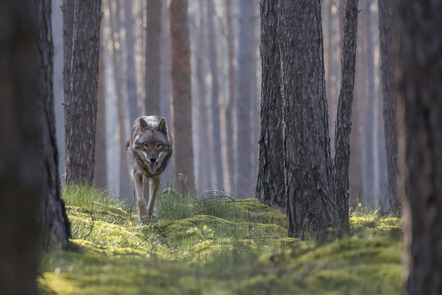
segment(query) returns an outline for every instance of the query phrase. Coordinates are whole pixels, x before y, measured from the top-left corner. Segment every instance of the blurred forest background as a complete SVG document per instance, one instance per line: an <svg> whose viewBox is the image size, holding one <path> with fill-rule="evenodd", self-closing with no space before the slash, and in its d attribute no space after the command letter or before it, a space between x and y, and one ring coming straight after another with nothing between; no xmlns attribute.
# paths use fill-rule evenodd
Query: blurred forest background
<svg viewBox="0 0 442 295"><path fill-rule="evenodd" d="M207 191L217 191L235 198L254 197L258 170L258 143L260 139L261 61L259 53L260 35L259 1L247 1L217 0L206 1L188 0L189 41L191 54L191 113L181 114L192 118L192 138L187 138L187 145L193 146L194 175L185 175L190 181L194 181L196 193L200 195ZM103 188L132 200L133 192L125 148L133 121L139 115L159 115L166 117L173 136L177 136L171 123L174 113L171 107L172 86L171 77L171 41L169 17L169 1L102 0L102 18L96 144L94 180L98 188ZM389 210L387 170L383 116L382 87L380 80L380 60L378 2L371 0L360 0L358 26L356 76L352 120L350 172L350 207L364 206L385 211ZM324 40L324 54L331 148L333 154L333 142L340 82L341 55L344 7L344 0L323 0L321 4ZM63 27L62 0L54 0L52 12L54 48L54 95L60 175L65 173L64 105L63 88ZM162 188L175 186L175 177L173 160L162 177Z"/></svg>

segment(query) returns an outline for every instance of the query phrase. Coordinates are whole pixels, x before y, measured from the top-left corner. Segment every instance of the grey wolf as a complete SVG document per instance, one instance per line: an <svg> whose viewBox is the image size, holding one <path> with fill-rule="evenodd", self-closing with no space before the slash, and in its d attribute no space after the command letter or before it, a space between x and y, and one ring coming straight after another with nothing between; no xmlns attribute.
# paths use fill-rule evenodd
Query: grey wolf
<svg viewBox="0 0 442 295"><path fill-rule="evenodd" d="M157 116L142 116L135 119L133 126L130 140L128 143L128 148L129 158L132 165L131 175L134 182L138 213L138 225L147 224L156 210L155 206L155 202L160 183L160 178L161 174L165 169L172 155L172 144L166 121L165 119ZM146 201L144 197L144 185L149 178L149 200L146 208Z"/></svg>

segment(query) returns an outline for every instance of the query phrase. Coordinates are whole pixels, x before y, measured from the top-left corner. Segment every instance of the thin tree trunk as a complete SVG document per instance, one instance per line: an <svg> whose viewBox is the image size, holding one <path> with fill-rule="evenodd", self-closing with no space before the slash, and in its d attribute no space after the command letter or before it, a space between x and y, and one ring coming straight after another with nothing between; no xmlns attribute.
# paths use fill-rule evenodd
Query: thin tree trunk
<svg viewBox="0 0 442 295"><path fill-rule="evenodd" d="M282 126L282 100L280 88L281 83L280 66L280 56L278 43L273 41L278 32L278 1L266 0L261 2L261 49L262 71L261 112L261 134L259 142L259 161L258 176L256 192L256 197L266 204L281 208L286 208L286 200L284 192L284 169L280 162L284 158Z"/></svg>
<svg viewBox="0 0 442 295"><path fill-rule="evenodd" d="M221 150L221 139L220 116L219 90L218 69L217 63L218 61L214 20L215 16L214 0L209 0L207 8L207 17L209 48L209 62L212 79L211 108L211 118L213 121L213 128L212 135L213 133L214 161L214 167L216 178L215 184L217 189L223 190L223 166Z"/></svg>
<svg viewBox="0 0 442 295"><path fill-rule="evenodd" d="M442 294L442 257L441 253L442 235L442 126L442 39L440 33L440 24L442 12L442 4L437 1L397 1L394 11L397 11L399 39L395 72L396 86L400 101L405 104L405 118L407 138L407 148L406 161L409 173L408 177L407 196L404 205L405 212L409 218L410 226L406 227L405 236L408 241L406 259L409 263L409 274L407 284L407 290L409 295L426 294Z"/></svg>
<svg viewBox="0 0 442 295"><path fill-rule="evenodd" d="M106 106L105 95L105 72L104 55L105 47L103 29L104 31L104 18L100 28L100 41L99 74L97 98L97 130L95 136L95 157L94 180L96 187L103 190L107 189L107 161L106 152L107 148L106 139L106 120L105 115L106 111L105 104Z"/></svg>
<svg viewBox="0 0 442 295"><path fill-rule="evenodd" d="M255 47L254 39L255 29L253 25L254 7L256 1L252 0L244 0L240 2L239 11L240 16L239 33L238 66L238 80L236 96L237 123L237 141L236 158L234 162L236 165L236 197L246 197L252 190L252 150L251 113L252 87L256 87L253 83L252 75L257 74L253 71L254 67L253 51Z"/></svg>
<svg viewBox="0 0 442 295"><path fill-rule="evenodd" d="M198 90L198 100L199 118L197 126L196 126L199 130L198 134L199 138L198 154L200 160L198 170L198 190L201 192L213 187L212 179L210 171L213 171L213 141L211 138L209 130L208 113L208 109L206 100L207 94L206 71L206 65L204 57L207 49L207 31L206 4L208 2L200 3L199 10L198 43L196 50L196 58L197 60L196 71Z"/></svg>
<svg viewBox="0 0 442 295"><path fill-rule="evenodd" d="M135 55L135 43L136 45L135 36L135 24L133 12L133 0L124 0L124 6L125 20L124 24L125 30L126 58L126 80L127 96L129 121L131 125L137 117L141 115L141 111L138 107L137 80L136 78Z"/></svg>
<svg viewBox="0 0 442 295"><path fill-rule="evenodd" d="M145 109L144 113L147 115L161 115L160 108L160 56L161 22L162 0L147 0L147 11L146 38L146 64L145 87L146 91L145 104Z"/></svg>
<svg viewBox="0 0 442 295"><path fill-rule="evenodd" d="M120 159L119 163L120 187L120 194L131 199L133 195L131 191L131 185L129 173L128 161L126 148L126 144L129 138L129 119L127 98L123 90L123 78L121 74L124 68L123 61L123 55L121 45L123 41L121 37L121 30L120 11L121 9L120 0L115 0L115 9L110 0L111 22L111 26L113 50L113 73L115 81L115 86L117 98L117 108L119 127L118 126L119 133Z"/></svg>
<svg viewBox="0 0 442 295"><path fill-rule="evenodd" d="M233 177L235 173L235 167L234 134L235 136L234 129L235 107L236 103L235 99L236 79L236 75L234 63L235 58L234 45L233 19L232 12L232 5L231 0L226 0L227 33L226 35L228 47L228 65L229 87L229 93L228 100L226 104L226 118L225 123L226 127L226 144L227 160L226 164L228 168L228 178L230 190L230 193L236 192L234 186L235 182Z"/></svg>
<svg viewBox="0 0 442 295"><path fill-rule="evenodd" d="M399 207L397 192L397 184L396 180L397 176L398 135L396 123L396 102L393 93L393 84L394 66L392 52L392 43L393 33L392 29L393 19L393 5L391 1L386 1L378 0L380 44L381 65L383 104L384 127L385 137L385 145L387 156L388 184L388 203L392 212L398 213Z"/></svg>
<svg viewBox="0 0 442 295"><path fill-rule="evenodd" d="M341 87L339 97L336 122L334 167L333 168L335 187L335 198L341 225L344 231L348 233L349 227L349 176L350 150L350 139L353 97L354 93L355 73L356 58L357 36L358 0L347 0L345 8L343 44L342 54Z"/></svg>
<svg viewBox="0 0 442 295"><path fill-rule="evenodd" d="M65 70L67 88L65 84L65 123L66 145L66 183L93 184L97 103L96 99L98 83L98 67L100 39L101 0L85 1L74 0L68 5L68 1L64 1L63 9L65 17L65 62L70 64Z"/></svg>
<svg viewBox="0 0 442 295"><path fill-rule="evenodd" d="M190 50L189 41L189 34L187 13L188 5L187 0L172 0L169 8L170 18L170 27L172 46L172 87L173 91L172 104L172 117L174 133L174 140L176 179L179 193L186 194L195 192L194 177L194 169L192 135L191 84Z"/></svg>
<svg viewBox="0 0 442 295"><path fill-rule="evenodd" d="M333 195L332 166L330 155L327 106L325 94L325 85L320 1L313 1L307 0L294 2L290 0L279 0L279 16L278 33L281 57L281 71L283 95L283 126L285 191L288 201L289 237L310 238L322 240L327 240L336 236L336 232L330 232L328 228L334 228L340 224L335 208Z"/></svg>

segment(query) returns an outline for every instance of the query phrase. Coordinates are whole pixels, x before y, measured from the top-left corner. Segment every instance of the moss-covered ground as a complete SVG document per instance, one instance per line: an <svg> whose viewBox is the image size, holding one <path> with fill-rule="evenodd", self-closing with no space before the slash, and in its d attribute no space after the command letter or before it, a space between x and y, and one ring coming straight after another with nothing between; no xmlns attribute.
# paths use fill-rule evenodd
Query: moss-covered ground
<svg viewBox="0 0 442 295"><path fill-rule="evenodd" d="M149 225L136 227L136 210L103 193L84 187L70 187L63 190L66 207L72 226L73 242L81 246L75 251L54 251L43 254L39 281L42 294L302 294L402 294L400 257L401 251L400 238L402 227L398 218L382 218L373 214L354 214L351 218L351 236L325 245L320 245L287 237L288 222L285 214L260 203L254 199L234 200L215 198L187 198L166 190L159 198L159 216Z"/></svg>

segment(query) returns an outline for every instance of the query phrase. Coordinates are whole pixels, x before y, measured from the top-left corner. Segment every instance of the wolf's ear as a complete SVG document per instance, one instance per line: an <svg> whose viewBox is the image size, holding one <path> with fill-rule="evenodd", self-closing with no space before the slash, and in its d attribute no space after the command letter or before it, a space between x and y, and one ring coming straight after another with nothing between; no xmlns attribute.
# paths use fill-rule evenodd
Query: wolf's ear
<svg viewBox="0 0 442 295"><path fill-rule="evenodd" d="M159 122L156 128L159 131L165 134L169 133L168 132L168 129L166 121L164 117L162 117Z"/></svg>
<svg viewBox="0 0 442 295"><path fill-rule="evenodd" d="M148 126L147 122L142 118L140 118L139 122L141 130L143 130L147 128Z"/></svg>

